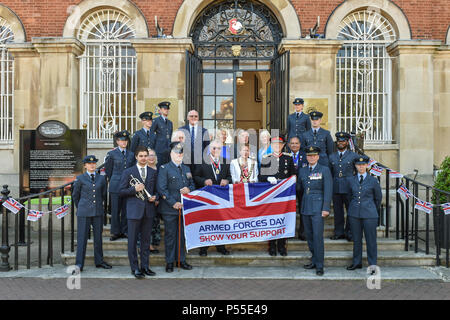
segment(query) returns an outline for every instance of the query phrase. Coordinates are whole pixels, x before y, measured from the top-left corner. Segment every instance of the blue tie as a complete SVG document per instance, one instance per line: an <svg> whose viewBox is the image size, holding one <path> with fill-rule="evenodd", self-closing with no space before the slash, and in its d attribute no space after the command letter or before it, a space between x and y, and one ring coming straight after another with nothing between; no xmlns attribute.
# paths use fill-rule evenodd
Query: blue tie
<svg viewBox="0 0 450 320"><path fill-rule="evenodd" d="M194 146L195 137L194 134L194 127L191 127L191 145Z"/></svg>

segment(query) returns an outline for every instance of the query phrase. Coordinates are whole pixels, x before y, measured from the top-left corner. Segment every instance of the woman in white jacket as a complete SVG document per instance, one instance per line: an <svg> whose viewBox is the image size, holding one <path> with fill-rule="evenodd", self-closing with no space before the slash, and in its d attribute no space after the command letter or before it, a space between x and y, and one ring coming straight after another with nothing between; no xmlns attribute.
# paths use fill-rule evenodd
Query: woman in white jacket
<svg viewBox="0 0 450 320"><path fill-rule="evenodd" d="M249 144L240 144L240 157L231 161L230 168L232 179L233 184L238 183L246 183L250 182L251 183L258 182L258 166L256 160L249 157L250 153Z"/></svg>

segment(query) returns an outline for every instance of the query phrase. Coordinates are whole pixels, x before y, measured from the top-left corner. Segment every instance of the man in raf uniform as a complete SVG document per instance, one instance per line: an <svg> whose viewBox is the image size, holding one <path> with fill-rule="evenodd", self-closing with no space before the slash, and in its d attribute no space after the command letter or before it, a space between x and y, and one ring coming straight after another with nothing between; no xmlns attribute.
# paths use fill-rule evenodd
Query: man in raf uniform
<svg viewBox="0 0 450 320"><path fill-rule="evenodd" d="M296 98L293 102L295 108L295 112L289 115L287 123L288 140L295 136L300 138L303 133L311 129L311 123L308 114L303 113L304 104L304 100L301 98Z"/></svg>
<svg viewBox="0 0 450 320"><path fill-rule="evenodd" d="M171 139L173 129L173 125L171 121L167 118L170 108L170 102L162 102L158 104L160 111L160 116L155 119L151 127L151 135L154 134L155 136L150 146L151 149L155 150L158 160L158 168L163 164L167 163L170 159L169 160L170 147L169 147Z"/></svg>
<svg viewBox="0 0 450 320"><path fill-rule="evenodd" d="M296 136L290 138L289 143L289 148L291 151L293 161L297 178L298 180L298 175L301 168L307 166L308 163L306 159L306 154L301 148L301 144L300 139ZM298 238L303 241L307 240L304 234L304 227L303 218L300 212L301 206L302 194L297 192L296 196L297 200L297 213L299 216L299 223Z"/></svg>
<svg viewBox="0 0 450 320"><path fill-rule="evenodd" d="M134 153L137 146L143 146L148 149L153 143L154 145L155 134L151 132L152 120L153 112L144 112L139 115L141 120L143 127L139 130L134 133L131 143L130 150Z"/></svg>
<svg viewBox="0 0 450 320"><path fill-rule="evenodd" d="M292 158L292 154L288 153L283 153L282 151L285 144L284 137L280 136L272 137L271 141L271 145L273 152L262 157L261 168L258 178L258 182L269 182L272 184L276 184L280 180L291 177L292 175L296 175L295 167ZM287 256L286 240L284 237L283 239L271 240L269 242L269 254L276 257L277 251L283 256Z"/></svg>
<svg viewBox="0 0 450 320"><path fill-rule="evenodd" d="M304 226L309 248L312 254L312 259L311 263L304 266L305 269L316 269L316 274L322 276L324 273L323 267L324 263L324 242L323 238L324 224L324 220L329 214L331 204L332 192L332 178L329 168L318 163L320 151L319 147L311 146L306 150L308 165L300 169L299 176L297 183L297 188L299 192L303 192L302 207L301 212L305 226Z"/></svg>
<svg viewBox="0 0 450 320"><path fill-rule="evenodd" d="M118 132L114 135L118 147L113 150L108 152L105 161L105 171L109 181L109 190L111 201L111 236L110 240L114 241L120 238L127 238L127 227L126 208L125 203L120 196L120 188L119 190L120 179L124 170L134 165L135 163L135 158L133 154L130 150L127 150L129 136L129 132L125 130Z"/></svg>
<svg viewBox="0 0 450 320"><path fill-rule="evenodd" d="M170 155L171 161L161 166L159 170L157 181L157 191L160 197L162 198L159 205L159 209L164 221L165 229L165 244L166 272L173 272L174 264L178 257L178 253L180 250L180 258L179 262L181 267L186 270L191 270L193 267L186 262L184 227L180 210L182 209L181 196L195 190L195 187L192 175L188 166L182 164L183 156L183 145L179 142L174 142L170 144L171 151ZM180 241L180 247L178 247L178 241Z"/></svg>
<svg viewBox="0 0 450 320"><path fill-rule="evenodd" d="M329 159L331 172L333 177L333 196L334 218L334 235L330 238L333 240L343 239L345 238L349 241L353 240L348 219L345 219L344 212L344 204L348 213L349 201L349 189L345 179L348 177L352 177L355 173L354 161L358 156L357 154L349 150L348 149L348 142L350 138L350 134L343 132L336 132L336 142L338 151L332 154Z"/></svg>
<svg viewBox="0 0 450 320"><path fill-rule="evenodd" d="M302 146L305 151L312 146L318 147L321 151L319 161L320 165L329 166L329 162L328 157L334 150L334 142L331 135L329 131L324 129L320 127L323 114L317 111L313 111L309 113L311 120L311 129L303 133L301 138Z"/></svg>
<svg viewBox="0 0 450 320"><path fill-rule="evenodd" d="M155 170L147 166L148 150L145 146L138 146L135 151L136 165L126 169L121 176L120 187L120 195L126 200L128 227L128 255L132 274L138 279L144 278L144 275L153 276L156 274L149 268L150 240L153 220L156 214L156 209L155 205L156 197L156 180L157 174ZM140 252L140 259L141 267L139 268L138 258L136 253L138 236L140 234L141 243Z"/></svg>
<svg viewBox="0 0 450 320"><path fill-rule="evenodd" d="M105 177L95 172L98 159L93 155L89 155L84 158L83 162L87 172L78 176L73 185L73 191L72 195L74 203L77 208L77 224L78 228L77 237L76 265L82 272L86 253L86 247L91 225L93 226L94 246L94 254L95 264L97 268L111 269L110 265L103 261L102 236L103 227L104 207L103 203L106 198L107 186Z"/></svg>
<svg viewBox="0 0 450 320"><path fill-rule="evenodd" d="M348 266L346 270L353 270L362 268L362 237L363 231L365 236L367 256L369 265L368 273L373 275L376 271L375 267L377 263L377 229L379 217L378 210L381 204L382 198L382 193L380 185L377 179L367 173L369 158L365 156L355 158L355 166L357 170L357 175L347 178L347 182L349 186L350 202L348 213L348 217L353 235L353 260L352 265Z"/></svg>
<svg viewBox="0 0 450 320"><path fill-rule="evenodd" d="M194 178L197 188L201 188L214 185L226 186L232 181L229 164L225 163L224 159L221 157L222 145L220 141L215 140L209 144L210 150L210 154L203 164L195 165L195 171ZM224 245L218 245L216 248L218 252L228 256L230 253L225 247ZM207 256L208 247L201 247L199 254L201 256Z"/></svg>

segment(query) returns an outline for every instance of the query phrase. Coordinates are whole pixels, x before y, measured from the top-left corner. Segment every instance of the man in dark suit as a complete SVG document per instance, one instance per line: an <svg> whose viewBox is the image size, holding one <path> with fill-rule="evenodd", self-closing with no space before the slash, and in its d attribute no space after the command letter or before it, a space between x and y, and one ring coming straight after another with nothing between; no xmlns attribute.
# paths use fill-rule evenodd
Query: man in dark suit
<svg viewBox="0 0 450 320"><path fill-rule="evenodd" d="M121 176L120 185L120 194L126 201L128 225L128 255L132 274L137 278L141 279L145 277L144 275L153 276L156 274L149 269L150 241L153 220L156 214L155 202L156 200L156 170L147 166L148 149L143 146L138 146L135 151L136 165L125 170ZM139 268L137 253L137 242L139 233L141 244L140 255L141 267Z"/></svg>
<svg viewBox="0 0 450 320"><path fill-rule="evenodd" d="M300 138L303 133L311 129L311 124L309 116L303 112L304 104L304 100L301 98L296 98L293 102L295 109L295 113L293 113L288 116L287 127L288 137L288 141L295 136Z"/></svg>
<svg viewBox="0 0 450 320"><path fill-rule="evenodd" d="M230 165L225 162L221 155L222 145L218 140L214 140L209 144L210 150L210 154L203 164L196 165L195 168L194 178L197 188L214 185L227 186L231 181ZM216 246L217 251L225 255L229 255L230 253L223 244ZM201 247L199 254L201 256L207 256L208 247Z"/></svg>
<svg viewBox="0 0 450 320"><path fill-rule="evenodd" d="M349 241L353 240L348 217L345 220L344 209L344 205L348 213L349 201L349 189L345 179L348 177L352 177L355 173L354 161L358 156L357 154L349 150L348 149L348 141L350 138L350 134L343 132L336 132L337 146L338 151L330 155L329 159L331 172L333 177L333 197L334 219L334 235L330 238L333 240L343 239L345 238Z"/></svg>
<svg viewBox="0 0 450 320"><path fill-rule="evenodd" d="M134 153L127 149L129 137L129 132L125 130L115 133L115 139L118 147L113 150L108 152L105 161L105 171L109 181L109 190L111 201L111 236L110 240L114 241L120 238L127 238L127 226L125 202L121 198L119 194L120 192L120 179L124 170L134 165L135 163Z"/></svg>
<svg viewBox="0 0 450 320"><path fill-rule="evenodd" d="M292 136L289 141L289 148L291 151L292 156L296 174L298 180L299 169L303 167L307 166L308 163L306 159L306 154L301 148L301 144L300 139L296 136ZM304 227L303 218L301 214L301 203L303 195L297 192L296 196L297 200L297 213L299 216L299 222L298 239L305 241L306 239L304 232Z"/></svg>
<svg viewBox="0 0 450 320"><path fill-rule="evenodd" d="M139 130L134 133L131 143L130 150L134 153L137 146L144 146L149 149L151 145L154 144L155 134L151 132L151 128L153 120L152 115L153 117L153 112L144 112L139 115L141 120L143 127Z"/></svg>
<svg viewBox="0 0 450 320"><path fill-rule="evenodd" d="M319 161L320 164L324 166L329 166L329 161L328 157L334 152L334 142L329 131L321 128L321 121L323 114L317 111L312 111L309 115L311 119L311 129L304 132L300 138L301 138L302 147L305 151L312 146L317 147L321 150Z"/></svg>
<svg viewBox="0 0 450 320"><path fill-rule="evenodd" d="M170 108L170 102L162 102L158 104L160 112L160 116L154 120L150 130L151 131L150 135L154 134L155 138L151 143L150 148L156 151L158 162L158 168L163 164L167 163L170 159L169 160L170 147L169 147L173 130L173 126L172 122L168 119L168 115Z"/></svg>
<svg viewBox="0 0 450 320"><path fill-rule="evenodd" d="M324 224L323 219L329 215L331 205L332 193L332 178L329 168L318 163L320 151L319 147L311 146L306 150L308 165L300 169L297 185L298 191L303 193L301 214L303 215L304 226L309 248L312 255L312 259L311 263L304 266L305 269L316 269L316 274L320 276L324 275L324 242L323 238Z"/></svg>
<svg viewBox="0 0 450 320"><path fill-rule="evenodd" d="M170 144L171 150L170 156L171 161L161 166L158 174L157 191L161 199L159 205L159 209L164 221L165 229L165 245L166 267L166 272L173 272L174 263L177 259L178 251L180 254L179 262L182 269L191 270L193 267L186 262L184 227L180 210L182 209L181 194L186 194L196 189L192 175L188 166L182 164L183 158L183 145L179 142L174 142ZM180 246L178 243L180 240Z"/></svg>
<svg viewBox="0 0 450 320"><path fill-rule="evenodd" d="M77 242L76 265L82 272L84 264L87 242L91 225L93 226L94 244L94 254L95 264L97 268L111 269L112 267L103 261L102 236L103 227L104 205L103 203L106 198L107 186L105 177L96 173L96 164L98 160L94 155L89 155L84 158L83 162L87 173L78 176L74 182L72 196L74 203L77 208Z"/></svg>
<svg viewBox="0 0 450 320"><path fill-rule="evenodd" d="M348 266L346 270L353 270L362 268L362 235L364 231L366 242L367 259L369 264L368 273L372 274L376 273L377 255L377 229L379 217L378 210L381 204L382 198L382 193L380 185L377 179L367 173L369 158L365 156L355 158L355 165L358 173L354 176L347 178L347 182L349 186L350 202L348 212L348 216L353 236L353 260L352 265Z"/></svg>
<svg viewBox="0 0 450 320"><path fill-rule="evenodd" d="M199 113L195 110L190 110L187 116L188 124L177 129L183 131L185 135L184 151L185 155L185 160L183 163L189 166L193 173L195 165L203 164L203 162L205 151L208 146L210 142L209 134L208 130L204 128L199 125ZM190 159L186 159L186 154L190 155Z"/></svg>

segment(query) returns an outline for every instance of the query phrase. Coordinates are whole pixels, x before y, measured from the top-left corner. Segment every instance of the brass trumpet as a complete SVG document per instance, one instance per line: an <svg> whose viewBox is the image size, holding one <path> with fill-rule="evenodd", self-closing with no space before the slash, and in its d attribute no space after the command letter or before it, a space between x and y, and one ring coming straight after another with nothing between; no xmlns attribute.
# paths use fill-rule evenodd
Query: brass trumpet
<svg viewBox="0 0 450 320"><path fill-rule="evenodd" d="M147 195L148 199L149 199L152 197L148 191L144 188L142 191L136 192L136 197L144 201L145 201L145 197L144 194ZM132 186L134 187L139 184L142 184L142 182L138 179L131 175L130 186Z"/></svg>

